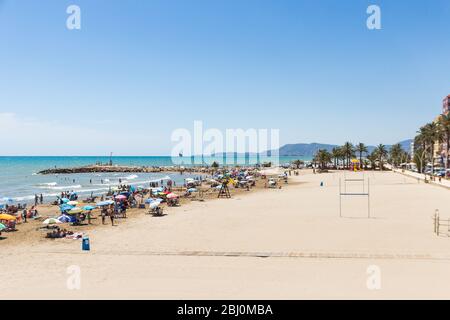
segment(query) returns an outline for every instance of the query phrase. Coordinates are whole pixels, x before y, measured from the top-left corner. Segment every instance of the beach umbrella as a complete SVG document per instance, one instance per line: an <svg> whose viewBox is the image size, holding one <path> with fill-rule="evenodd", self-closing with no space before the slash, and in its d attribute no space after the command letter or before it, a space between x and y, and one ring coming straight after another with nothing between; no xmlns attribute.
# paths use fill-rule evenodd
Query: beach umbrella
<svg viewBox="0 0 450 320"><path fill-rule="evenodd" d="M66 212L71 215L73 214L77 214L82 212L83 210L81 208L77 207L74 208Z"/></svg>
<svg viewBox="0 0 450 320"><path fill-rule="evenodd" d="M16 220L16 217L12 215L6 214L0 214L0 220L4 220L11 221Z"/></svg>
<svg viewBox="0 0 450 320"><path fill-rule="evenodd" d="M86 206L85 207L84 205L83 210L87 211L94 210L96 207L88 205Z"/></svg>
<svg viewBox="0 0 450 320"><path fill-rule="evenodd" d="M99 202L95 205L102 207L100 206L105 206L110 205L114 203L114 201L108 200L100 202Z"/></svg>
<svg viewBox="0 0 450 320"><path fill-rule="evenodd" d="M60 211L63 212L70 210L74 208L73 206L66 204L64 204L60 206Z"/></svg>
<svg viewBox="0 0 450 320"><path fill-rule="evenodd" d="M70 200L67 198L61 198L61 201L64 203L68 203Z"/></svg>
<svg viewBox="0 0 450 320"><path fill-rule="evenodd" d="M76 201L70 201L66 203L69 205L75 206L78 205L78 202Z"/></svg>
<svg viewBox="0 0 450 320"><path fill-rule="evenodd" d="M121 194L119 195L118 195L114 198L117 200L124 200L128 198L124 195L122 194Z"/></svg>
<svg viewBox="0 0 450 320"><path fill-rule="evenodd" d="M55 218L49 218L45 220L44 220L43 224L47 225L52 224L58 224L62 223L61 221Z"/></svg>
<svg viewBox="0 0 450 320"><path fill-rule="evenodd" d="M177 194L173 193L169 193L167 196L168 199L176 198L179 196Z"/></svg>

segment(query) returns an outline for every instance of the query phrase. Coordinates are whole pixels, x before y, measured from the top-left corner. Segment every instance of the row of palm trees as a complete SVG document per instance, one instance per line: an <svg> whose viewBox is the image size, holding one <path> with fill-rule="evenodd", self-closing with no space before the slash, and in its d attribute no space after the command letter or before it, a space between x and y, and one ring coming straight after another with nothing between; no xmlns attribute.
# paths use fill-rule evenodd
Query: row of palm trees
<svg viewBox="0 0 450 320"><path fill-rule="evenodd" d="M364 143L358 143L356 146L349 142L347 142L343 145L332 149L331 152L325 149L318 150L313 160L313 161L317 163L321 169L326 169L331 162L335 168L342 166L347 169L350 169L351 159L358 157L360 165L366 168L370 165L373 170L378 166L379 170L383 170L385 160L395 166L398 166L402 163L408 161L409 157L408 153L402 149L401 144L396 144L391 147L390 150L383 144L379 144L370 154L368 148Z"/></svg>
<svg viewBox="0 0 450 320"><path fill-rule="evenodd" d="M413 159L416 164L419 171L423 173L427 163L430 162L432 172L434 172L435 162L434 156L436 143L440 144L445 141L445 155L446 153L444 164L446 169L448 169L449 159L450 135L450 113L447 114L440 116L437 121L426 124L420 128L414 140L414 155Z"/></svg>

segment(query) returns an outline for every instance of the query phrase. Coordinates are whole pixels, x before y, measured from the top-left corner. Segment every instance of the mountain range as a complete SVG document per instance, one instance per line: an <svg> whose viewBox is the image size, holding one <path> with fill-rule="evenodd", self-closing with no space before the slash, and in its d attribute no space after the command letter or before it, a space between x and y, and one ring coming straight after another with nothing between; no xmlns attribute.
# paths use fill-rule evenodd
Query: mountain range
<svg viewBox="0 0 450 320"><path fill-rule="evenodd" d="M296 144L287 144L283 146L279 149L279 156L294 156L313 157L319 149L325 149L330 152L333 148L338 147L338 145L317 143L300 143ZM399 142L404 151L410 152L410 145L413 139L410 139ZM377 146L367 146L368 152L372 152ZM389 151L391 145L386 145L386 147Z"/></svg>

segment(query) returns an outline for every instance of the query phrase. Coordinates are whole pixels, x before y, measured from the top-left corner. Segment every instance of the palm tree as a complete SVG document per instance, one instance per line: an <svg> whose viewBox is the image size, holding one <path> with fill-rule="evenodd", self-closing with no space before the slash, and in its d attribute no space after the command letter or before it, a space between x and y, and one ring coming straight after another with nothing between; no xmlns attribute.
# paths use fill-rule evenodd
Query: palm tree
<svg viewBox="0 0 450 320"><path fill-rule="evenodd" d="M449 162L450 138L450 111L449 113L441 115L439 119L439 124L443 133L445 141L445 152L446 156L445 163L445 168L447 171Z"/></svg>
<svg viewBox="0 0 450 320"><path fill-rule="evenodd" d="M350 160L351 158L354 154L354 148L352 144L353 143L347 142L342 146L342 150L344 157L345 155L346 163L346 168L348 169L350 164Z"/></svg>
<svg viewBox="0 0 450 320"><path fill-rule="evenodd" d="M396 167L400 164L402 159L404 155L404 152L400 144L398 143L392 146L389 153L390 153L390 156L392 164L393 165Z"/></svg>
<svg viewBox="0 0 450 320"><path fill-rule="evenodd" d="M362 157L363 153L367 153L368 151L368 150L364 143L360 143L355 147L355 151L359 153L360 166L362 167L363 166Z"/></svg>
<svg viewBox="0 0 450 320"><path fill-rule="evenodd" d="M296 166L297 169L301 168L299 167L304 164L304 161L298 159L296 161L295 159L292 163Z"/></svg>
<svg viewBox="0 0 450 320"><path fill-rule="evenodd" d="M434 172L434 159L435 143L438 142L442 142L443 138L443 133L439 126L434 122L432 122L427 124L420 129L420 133L423 137L422 136L423 142L429 147L430 153L431 165L431 169L432 175Z"/></svg>
<svg viewBox="0 0 450 320"><path fill-rule="evenodd" d="M334 166L337 170L338 164L338 160L341 158L342 154L340 147L334 147L332 150L331 154L333 159L334 159Z"/></svg>
<svg viewBox="0 0 450 320"><path fill-rule="evenodd" d="M320 149L316 154L315 158L314 160L319 163L319 165L320 169L324 170L331 161L332 159L332 154L330 153L325 149Z"/></svg>
<svg viewBox="0 0 450 320"><path fill-rule="evenodd" d="M414 139L414 154L412 155L413 159L414 163L415 162L419 172L422 173L424 172L424 160L426 159L427 155L427 145L424 132L423 131L423 126L418 132L418 133Z"/></svg>
<svg viewBox="0 0 450 320"><path fill-rule="evenodd" d="M376 162L378 158L377 150L375 148L367 157L367 158L370 163L371 169L374 170L375 170L376 164Z"/></svg>
<svg viewBox="0 0 450 320"><path fill-rule="evenodd" d="M379 164L380 170L381 172L383 169L383 160L388 154L388 152L385 145L381 144L379 144L376 148L376 153L378 157Z"/></svg>

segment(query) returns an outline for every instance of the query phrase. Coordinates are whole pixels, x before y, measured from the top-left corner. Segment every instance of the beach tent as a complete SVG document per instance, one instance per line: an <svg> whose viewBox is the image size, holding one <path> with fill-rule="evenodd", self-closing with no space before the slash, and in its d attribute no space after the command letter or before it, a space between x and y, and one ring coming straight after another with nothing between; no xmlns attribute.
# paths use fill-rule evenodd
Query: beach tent
<svg viewBox="0 0 450 320"><path fill-rule="evenodd" d="M63 223L71 223L76 222L76 220L75 216L63 215L61 215L61 216L57 218L57 219Z"/></svg>
<svg viewBox="0 0 450 320"><path fill-rule="evenodd" d="M17 219L16 218L16 217L12 215L6 214L0 214L0 220L12 221Z"/></svg>

